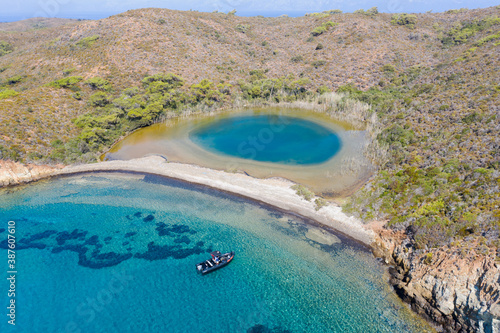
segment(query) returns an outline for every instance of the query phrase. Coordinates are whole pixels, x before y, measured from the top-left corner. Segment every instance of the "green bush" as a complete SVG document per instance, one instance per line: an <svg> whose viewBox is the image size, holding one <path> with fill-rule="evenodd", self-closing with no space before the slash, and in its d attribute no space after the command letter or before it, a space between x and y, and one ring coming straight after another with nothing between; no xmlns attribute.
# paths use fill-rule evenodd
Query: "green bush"
<svg viewBox="0 0 500 333"><path fill-rule="evenodd" d="M248 83L240 81L238 83L245 99L255 99L262 98L267 99L272 96L277 103L281 100L293 101L307 96L307 95L312 93L306 88L309 83L309 79L303 78L295 80L291 74L290 76L273 79L266 79L258 80Z"/></svg>
<svg viewBox="0 0 500 333"><path fill-rule="evenodd" d="M192 85L190 88L190 90L196 102L200 103L202 102L208 105L212 105L214 101L215 102L221 100L222 95L217 88L216 90L215 84L207 79L203 79L200 83Z"/></svg>
<svg viewBox="0 0 500 333"><path fill-rule="evenodd" d="M315 210L318 211L323 207L327 206L328 204L328 203L325 199L321 198L316 198L314 202L315 202Z"/></svg>
<svg viewBox="0 0 500 333"><path fill-rule="evenodd" d="M353 12L355 14L361 14L372 17L378 14L378 9L377 7L373 7L365 11L364 9L360 9Z"/></svg>
<svg viewBox="0 0 500 333"><path fill-rule="evenodd" d="M76 70L75 68L68 68L70 69L66 69L62 71L63 75L66 76L70 74Z"/></svg>
<svg viewBox="0 0 500 333"><path fill-rule="evenodd" d="M83 76L72 76L70 77L64 78L57 80L53 81L47 85L53 87L58 88L70 88L77 84L78 83L83 80Z"/></svg>
<svg viewBox="0 0 500 333"><path fill-rule="evenodd" d="M328 30L325 26L320 26L318 27L317 27L311 31L311 34L314 36L318 36L322 34Z"/></svg>
<svg viewBox="0 0 500 333"><path fill-rule="evenodd" d="M238 32L245 33L249 30L250 26L241 24L238 24L235 28Z"/></svg>
<svg viewBox="0 0 500 333"><path fill-rule="evenodd" d="M322 13L306 13L305 16L313 17L318 18L324 18L329 16L329 14L324 12Z"/></svg>
<svg viewBox="0 0 500 333"><path fill-rule="evenodd" d="M462 118L462 121L467 124L471 124L473 123L480 122L482 119L482 117L475 111Z"/></svg>
<svg viewBox="0 0 500 333"><path fill-rule="evenodd" d="M173 89L178 88L184 85L184 80L180 77L174 74L170 73L164 74L160 73L150 76L145 77L141 82L145 85L148 86L154 85L152 87L153 90L169 90ZM162 82L166 85L159 85L154 83Z"/></svg>
<svg viewBox="0 0 500 333"><path fill-rule="evenodd" d="M297 184L290 187L297 192L296 193L296 194L304 198L305 200L310 201L315 195L315 194L304 186L302 185Z"/></svg>
<svg viewBox="0 0 500 333"><path fill-rule="evenodd" d="M432 262L433 254L431 253L427 253L427 255L425 257L424 262L425 264L430 265Z"/></svg>
<svg viewBox="0 0 500 333"><path fill-rule="evenodd" d="M23 79L23 77L19 75L15 76L14 76L7 79L6 82L9 85L14 85L21 82Z"/></svg>
<svg viewBox="0 0 500 333"><path fill-rule="evenodd" d="M319 87L318 86L317 93L321 95L327 93L332 92L331 89L330 89L326 86L323 85Z"/></svg>
<svg viewBox="0 0 500 333"><path fill-rule="evenodd" d="M301 62L303 61L303 57L302 55L299 55L295 56L290 59L292 63L293 62L296 63Z"/></svg>
<svg viewBox="0 0 500 333"><path fill-rule="evenodd" d="M73 94L72 95L73 98L77 100L81 100L82 98L81 93L78 91Z"/></svg>
<svg viewBox="0 0 500 333"><path fill-rule="evenodd" d="M102 107L110 103L109 98L109 97L106 93L102 92L98 92L90 96L89 101L89 102L91 106L95 106Z"/></svg>
<svg viewBox="0 0 500 333"><path fill-rule="evenodd" d="M379 12L377 7L373 7L369 9L365 12L365 15L370 16L374 16L378 14Z"/></svg>
<svg viewBox="0 0 500 333"><path fill-rule="evenodd" d="M129 97L132 97L138 94L139 92L139 88L137 87L129 87L131 88L127 88L122 91L122 94Z"/></svg>
<svg viewBox="0 0 500 333"><path fill-rule="evenodd" d="M104 129L96 127L97 128L84 128L80 134L79 133L78 139L84 142L93 146L97 146L101 144L105 141L105 135L106 131Z"/></svg>
<svg viewBox="0 0 500 333"><path fill-rule="evenodd" d="M19 95L19 93L14 90L10 89L6 89L4 90L0 90L0 100L12 97Z"/></svg>
<svg viewBox="0 0 500 333"><path fill-rule="evenodd" d="M394 66L390 64L385 64L387 65L382 66L382 71L385 73L394 73L396 70Z"/></svg>
<svg viewBox="0 0 500 333"><path fill-rule="evenodd" d="M20 151L18 147L14 147L12 146L8 148L4 147L5 146L0 145L0 159L7 160L19 161L21 157Z"/></svg>
<svg viewBox="0 0 500 333"><path fill-rule="evenodd" d="M339 24L331 21L327 21L329 22L325 22L311 31L311 34L314 36L318 36L324 33L330 29L332 27L334 27L338 25Z"/></svg>
<svg viewBox="0 0 500 333"><path fill-rule="evenodd" d="M475 20L471 22L457 22L449 31L445 33L440 35L439 38L444 45L458 45L466 43L470 37L474 36L477 32L482 31L496 25L500 25L500 18L496 17L489 17L479 21ZM482 45L485 41L482 44L481 41L477 42Z"/></svg>
<svg viewBox="0 0 500 333"><path fill-rule="evenodd" d="M379 136L379 141L384 142L390 145L395 143L399 143L403 147L408 145L414 141L415 135L413 131L406 129L402 127L398 124L394 124L383 131Z"/></svg>
<svg viewBox="0 0 500 333"><path fill-rule="evenodd" d="M332 10L327 10L322 12L325 13L326 13L330 15L339 14L343 13L342 12L342 10L338 9L334 9Z"/></svg>
<svg viewBox="0 0 500 333"><path fill-rule="evenodd" d="M411 29L415 28L414 27L417 22L417 18L415 15L403 13L401 14L396 14L392 16L391 20L391 24L396 25L405 26Z"/></svg>
<svg viewBox="0 0 500 333"><path fill-rule="evenodd" d="M455 14L468 11L468 9L466 8L463 8L459 9L453 9L445 11L445 14Z"/></svg>
<svg viewBox="0 0 500 333"><path fill-rule="evenodd" d="M0 56L2 56L7 54L13 52L14 49L12 45L6 42L2 41L0 41Z"/></svg>
<svg viewBox="0 0 500 333"><path fill-rule="evenodd" d="M106 91L110 91L112 88L111 84L106 80L98 77L87 79L84 83L88 85L91 89L96 90Z"/></svg>
<svg viewBox="0 0 500 333"><path fill-rule="evenodd" d="M321 67L319 66L324 66L326 63L326 61L324 60L316 60L312 62L311 61L311 65L316 68Z"/></svg>
<svg viewBox="0 0 500 333"><path fill-rule="evenodd" d="M92 46L100 37L99 35L94 35L92 36L83 38L79 40L76 44L78 46L82 48L87 48Z"/></svg>
<svg viewBox="0 0 500 333"><path fill-rule="evenodd" d="M475 43L473 44L477 47L479 47L491 41L493 41L499 39L500 39L500 32L497 33L493 35L490 35L486 37L481 39ZM470 50L472 50L471 48Z"/></svg>

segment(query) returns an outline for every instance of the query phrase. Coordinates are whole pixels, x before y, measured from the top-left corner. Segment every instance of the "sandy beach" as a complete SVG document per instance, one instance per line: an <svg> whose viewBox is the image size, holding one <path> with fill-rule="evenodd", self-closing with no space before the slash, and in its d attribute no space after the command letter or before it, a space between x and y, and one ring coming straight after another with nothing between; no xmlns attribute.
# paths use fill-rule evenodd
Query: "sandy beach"
<svg viewBox="0 0 500 333"><path fill-rule="evenodd" d="M360 221L343 213L340 206L331 203L316 212L314 201L307 201L298 195L291 187L294 183L284 179L278 178L260 179L238 173L229 173L193 165L169 162L161 156L150 156L131 160L120 160L91 164L68 166L55 171L52 175L67 175L84 172L105 171L127 171L147 173L168 177L210 187L249 198L310 219L336 230L364 244L369 245L374 241L375 235L373 231L365 228Z"/></svg>

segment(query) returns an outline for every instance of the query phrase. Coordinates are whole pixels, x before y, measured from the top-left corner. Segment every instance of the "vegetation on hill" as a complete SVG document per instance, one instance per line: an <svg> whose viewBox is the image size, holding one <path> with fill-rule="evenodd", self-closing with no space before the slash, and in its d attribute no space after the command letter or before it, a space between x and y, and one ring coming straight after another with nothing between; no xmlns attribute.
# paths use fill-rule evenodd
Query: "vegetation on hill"
<svg viewBox="0 0 500 333"><path fill-rule="evenodd" d="M13 46L10 44L6 42L2 41L0 41L0 56L2 56L12 52L13 50Z"/></svg>
<svg viewBox="0 0 500 333"><path fill-rule="evenodd" d="M25 162L50 161L92 161L118 138L139 127L187 112L209 110L258 101L262 103L305 101L328 104L328 92L336 90L340 95L333 105L340 110L351 99L372 105L370 110L361 114L364 121L374 116L378 127L369 131L389 154L378 154L378 172L346 205L347 210L366 220L387 219L393 228L406 230L420 251L450 244L463 247L479 239L485 253L495 254L499 247L500 207L499 77L498 50L500 35L500 8L494 7L480 10L459 10L433 14L383 14L375 8L353 14L345 14L335 10L293 18L238 17L234 14L183 12L155 9L134 10L99 21L89 21L17 33L0 32L0 157Z"/></svg>
<svg viewBox="0 0 500 333"><path fill-rule="evenodd" d="M314 36L318 36L324 33L330 29L332 27L334 27L339 24L331 21L328 21L321 24L321 25L315 28L311 31L311 34Z"/></svg>
<svg viewBox="0 0 500 333"><path fill-rule="evenodd" d="M12 22L6 22L0 23L0 31L11 32L21 32L25 31L41 29L57 27L63 25L76 24L82 21L81 19L69 19L55 18L37 17L24 20Z"/></svg>
<svg viewBox="0 0 500 333"><path fill-rule="evenodd" d="M392 16L391 21L392 24L395 25L407 26L408 28L413 29L415 28L415 24L417 23L417 19L416 15L415 15L403 13L401 14L396 14Z"/></svg>
<svg viewBox="0 0 500 333"><path fill-rule="evenodd" d="M339 88L350 92L350 96L370 103L385 123L384 129L379 136L379 141L387 146L392 156L369 184L352 197L345 209L365 219L387 219L393 228L406 230L418 249L427 249L451 244L467 248L467 241L481 239L482 253L498 256L500 219L500 171L498 126L499 122L499 98L498 73L480 70L491 65L496 46L491 45L481 53L476 53L461 62L449 61L432 68L412 68L400 73L390 68L385 68L390 83L382 87L361 91L349 86ZM493 40L492 37L478 40Z"/></svg>

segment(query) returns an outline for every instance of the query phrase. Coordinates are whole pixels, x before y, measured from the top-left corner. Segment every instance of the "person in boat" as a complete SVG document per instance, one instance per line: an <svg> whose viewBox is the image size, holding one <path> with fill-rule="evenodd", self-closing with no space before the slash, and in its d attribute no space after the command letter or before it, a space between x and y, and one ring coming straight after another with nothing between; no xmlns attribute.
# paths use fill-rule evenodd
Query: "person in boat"
<svg viewBox="0 0 500 333"><path fill-rule="evenodd" d="M212 253L214 263L218 265L220 262L220 253L217 251Z"/></svg>

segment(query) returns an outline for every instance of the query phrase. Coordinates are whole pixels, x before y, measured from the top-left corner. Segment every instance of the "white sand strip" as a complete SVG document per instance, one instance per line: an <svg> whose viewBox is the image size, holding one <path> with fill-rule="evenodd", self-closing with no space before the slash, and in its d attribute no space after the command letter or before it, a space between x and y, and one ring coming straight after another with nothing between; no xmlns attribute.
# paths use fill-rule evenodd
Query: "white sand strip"
<svg viewBox="0 0 500 333"><path fill-rule="evenodd" d="M72 174L81 172L104 171L130 171L154 174L203 185L222 190L263 202L283 210L295 213L323 224L341 232L356 240L368 245L372 243L375 235L372 230L367 230L358 219L346 215L342 212L340 207L332 203L316 212L313 200L309 202L299 196L290 188L294 183L284 179L273 178L269 179L260 179L238 173L229 173L193 165L169 162L159 156L150 156L126 161L113 161L82 165L68 166L60 170L59 174Z"/></svg>

